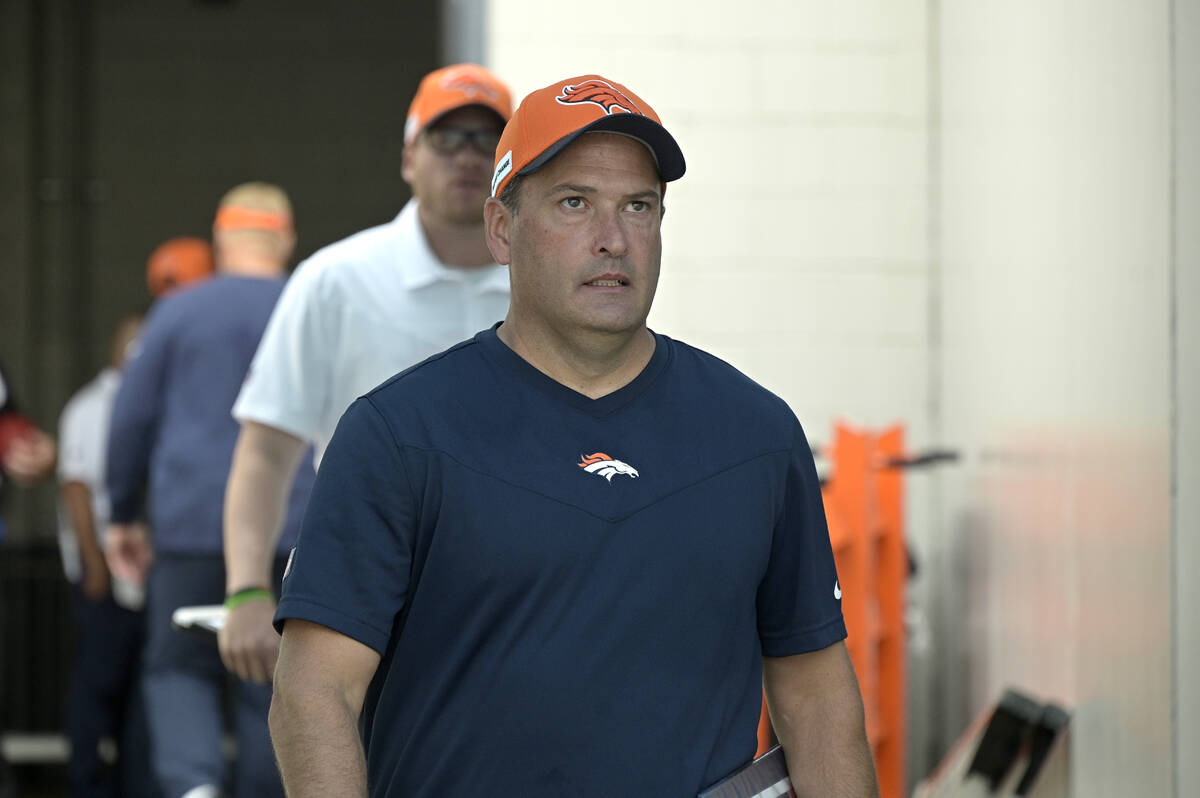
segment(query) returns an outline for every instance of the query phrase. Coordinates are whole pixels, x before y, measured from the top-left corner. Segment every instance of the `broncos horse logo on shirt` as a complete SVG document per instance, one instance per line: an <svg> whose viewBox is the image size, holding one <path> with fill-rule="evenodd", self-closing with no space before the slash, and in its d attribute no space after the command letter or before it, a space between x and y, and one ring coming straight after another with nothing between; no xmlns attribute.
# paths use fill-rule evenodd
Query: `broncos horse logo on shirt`
<svg viewBox="0 0 1200 798"><path fill-rule="evenodd" d="M591 103L599 106L609 115L616 113L625 113L643 115L632 100L621 91L606 81L598 79L589 79L577 84L568 84L563 86L560 94L556 99L558 103L566 105L585 103Z"/></svg>
<svg viewBox="0 0 1200 798"><path fill-rule="evenodd" d="M617 460L602 452L598 452L588 455L581 455L581 462L576 464L589 473L596 474L605 478L611 483L613 476L620 474L626 475L632 478L636 478L640 475L636 469L624 462Z"/></svg>

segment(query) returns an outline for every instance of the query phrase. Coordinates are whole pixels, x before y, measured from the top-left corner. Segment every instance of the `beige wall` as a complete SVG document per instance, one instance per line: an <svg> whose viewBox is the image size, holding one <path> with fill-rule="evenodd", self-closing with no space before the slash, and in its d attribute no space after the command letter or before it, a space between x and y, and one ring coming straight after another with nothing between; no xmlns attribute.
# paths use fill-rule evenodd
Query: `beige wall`
<svg viewBox="0 0 1200 798"><path fill-rule="evenodd" d="M1086 9L1064 2L943 2L940 21L941 181L944 430L969 456L966 465L945 481L944 504L946 566L939 581L947 623L944 653L951 688L973 711L1011 684L1073 707L1072 764L1074 796L1171 795L1171 571L1172 179L1169 2L1093 2Z"/></svg>
<svg viewBox="0 0 1200 798"><path fill-rule="evenodd" d="M1172 4L1174 19L1172 43L1175 71L1174 102L1175 206L1174 210L1175 332L1175 517L1174 521L1175 651L1177 792L1179 796L1200 795L1200 701L1200 597L1200 479L1200 146L1200 15L1200 1L1181 0Z"/></svg>

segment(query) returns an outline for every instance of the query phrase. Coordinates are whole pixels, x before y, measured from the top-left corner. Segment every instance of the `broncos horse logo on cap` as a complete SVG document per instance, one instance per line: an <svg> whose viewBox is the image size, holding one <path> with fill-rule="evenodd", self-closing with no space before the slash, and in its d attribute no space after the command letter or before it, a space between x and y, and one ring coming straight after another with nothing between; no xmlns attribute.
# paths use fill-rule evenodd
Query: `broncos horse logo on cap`
<svg viewBox="0 0 1200 798"><path fill-rule="evenodd" d="M593 78L577 84L569 84L562 87L560 95L556 99L558 103L566 105L586 103L594 104L602 108L606 114L625 113L643 115L634 102L625 94L606 81Z"/></svg>
<svg viewBox="0 0 1200 798"><path fill-rule="evenodd" d="M493 102L497 102L500 98L499 94L493 87L488 85L470 70L463 69L449 70L441 79L440 86L443 90L460 92L470 98L482 96Z"/></svg>
<svg viewBox="0 0 1200 798"><path fill-rule="evenodd" d="M598 452L588 455L581 455L581 462L576 465L588 472L606 478L611 484L613 476L621 474L634 478L640 477L638 471L627 463L617 460L602 452Z"/></svg>

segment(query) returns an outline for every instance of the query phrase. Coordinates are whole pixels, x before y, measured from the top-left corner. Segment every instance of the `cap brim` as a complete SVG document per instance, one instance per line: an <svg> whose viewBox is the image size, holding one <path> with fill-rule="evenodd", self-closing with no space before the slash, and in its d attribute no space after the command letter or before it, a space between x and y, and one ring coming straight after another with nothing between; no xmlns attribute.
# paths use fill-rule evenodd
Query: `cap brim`
<svg viewBox="0 0 1200 798"><path fill-rule="evenodd" d="M507 122L506 117L491 105L479 102L464 102L463 104L450 107L439 112L418 128L414 129L410 132L406 132L405 139L406 146L416 139L417 135L434 125L447 115L456 111L468 108L477 108L488 111L495 115L502 129Z"/></svg>
<svg viewBox="0 0 1200 798"><path fill-rule="evenodd" d="M660 178L665 182L677 180L685 173L686 163L679 145L665 128L648 117L638 114L621 113L604 116L556 141L519 171L516 175L525 175L537 171L583 134L591 132L614 132L630 136L644 142L652 151L656 160Z"/></svg>
<svg viewBox="0 0 1200 798"><path fill-rule="evenodd" d="M435 116L430 119L424 126L426 128L434 124L448 114L460 110L468 108L477 108L491 112L499 121L502 126L506 124L508 120L496 108L489 104L478 102L464 102L463 104L454 106L441 111Z"/></svg>

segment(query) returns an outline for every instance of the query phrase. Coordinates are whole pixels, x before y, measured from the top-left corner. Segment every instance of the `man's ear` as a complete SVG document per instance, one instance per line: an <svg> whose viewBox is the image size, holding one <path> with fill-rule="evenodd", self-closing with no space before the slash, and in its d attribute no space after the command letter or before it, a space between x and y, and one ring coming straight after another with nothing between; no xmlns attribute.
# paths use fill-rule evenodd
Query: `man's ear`
<svg viewBox="0 0 1200 798"><path fill-rule="evenodd" d="M402 152L402 178L411 188L412 183L411 174L412 166L411 162L413 157L412 153L416 143L415 141L404 145Z"/></svg>
<svg viewBox="0 0 1200 798"><path fill-rule="evenodd" d="M494 197L490 197L485 201L484 210L484 229L486 243L496 263L503 265L511 265L511 235L513 220L513 214L504 204Z"/></svg>
<svg viewBox="0 0 1200 798"><path fill-rule="evenodd" d="M283 260L288 261L294 253L297 242L297 237L293 229L280 235L280 248Z"/></svg>

